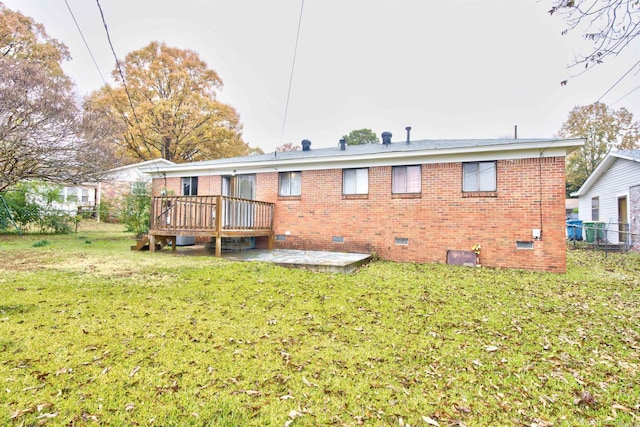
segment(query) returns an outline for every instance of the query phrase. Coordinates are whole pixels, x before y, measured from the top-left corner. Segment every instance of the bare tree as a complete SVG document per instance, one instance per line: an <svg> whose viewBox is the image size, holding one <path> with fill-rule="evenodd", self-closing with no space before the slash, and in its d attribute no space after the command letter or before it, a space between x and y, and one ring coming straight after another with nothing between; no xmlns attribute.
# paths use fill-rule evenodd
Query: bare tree
<svg viewBox="0 0 640 427"><path fill-rule="evenodd" d="M63 183L78 183L96 177L108 158L100 147L93 145L86 139L78 136L78 113L73 94L66 79L53 78L47 70L35 63L5 58L0 62L0 192L23 180L32 179Z"/></svg>
<svg viewBox="0 0 640 427"><path fill-rule="evenodd" d="M554 0L549 13L560 17L567 23L567 27L561 34L566 34L573 31L581 31L585 39L592 42L592 49L590 53L576 58L572 66L583 65L587 69L591 66L602 63L607 56L618 54L631 43L640 32L640 3L636 0ZM561 84L567 84L565 79Z"/></svg>
<svg viewBox="0 0 640 427"><path fill-rule="evenodd" d="M79 112L75 102L72 83L62 70L60 62L68 58L67 48L60 42L49 37L41 24L35 23L32 18L10 10L0 3L0 192L21 181L30 179L64 183L77 183L98 177L100 173L113 165L110 154L99 141L100 134L85 121L85 126L81 126Z"/></svg>
<svg viewBox="0 0 640 427"><path fill-rule="evenodd" d="M296 151L300 150L300 146L294 144L290 142L281 145L277 147L275 151L280 152Z"/></svg>

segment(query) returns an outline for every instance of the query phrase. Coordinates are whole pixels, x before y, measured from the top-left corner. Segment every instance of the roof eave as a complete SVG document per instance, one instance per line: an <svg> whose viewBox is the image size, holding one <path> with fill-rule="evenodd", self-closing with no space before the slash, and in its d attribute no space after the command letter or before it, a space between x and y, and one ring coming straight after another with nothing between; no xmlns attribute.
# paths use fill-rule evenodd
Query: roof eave
<svg viewBox="0 0 640 427"><path fill-rule="evenodd" d="M405 158L432 157L461 154L468 154L530 150L534 149L542 151L549 149L565 148L568 153L584 145L584 138L562 139L546 141L531 141L519 143L459 147L400 151L391 150L386 152L347 155L346 154L316 157L311 154L308 158L280 159L235 162L216 164L202 164L198 165L178 164L165 167L156 167L151 171L144 172L160 175L164 173L208 171L241 171L249 169L262 168L275 168L290 165L314 165L337 164L360 161L392 159L396 160Z"/></svg>

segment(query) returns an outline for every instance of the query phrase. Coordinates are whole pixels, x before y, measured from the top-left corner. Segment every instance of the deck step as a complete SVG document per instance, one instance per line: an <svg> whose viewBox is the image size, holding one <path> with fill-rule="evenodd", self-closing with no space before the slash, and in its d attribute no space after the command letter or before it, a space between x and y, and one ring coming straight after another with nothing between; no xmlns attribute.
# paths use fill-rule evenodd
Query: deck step
<svg viewBox="0 0 640 427"><path fill-rule="evenodd" d="M148 250L149 246L149 237L146 233L136 239L136 245L131 246L131 250L139 251L142 250Z"/></svg>
<svg viewBox="0 0 640 427"><path fill-rule="evenodd" d="M150 242L149 235L145 234L136 239L136 245L132 245L130 248L134 251L140 251L149 250L150 246ZM155 249L158 250L162 249L170 243L171 238L167 237L160 237L156 239Z"/></svg>

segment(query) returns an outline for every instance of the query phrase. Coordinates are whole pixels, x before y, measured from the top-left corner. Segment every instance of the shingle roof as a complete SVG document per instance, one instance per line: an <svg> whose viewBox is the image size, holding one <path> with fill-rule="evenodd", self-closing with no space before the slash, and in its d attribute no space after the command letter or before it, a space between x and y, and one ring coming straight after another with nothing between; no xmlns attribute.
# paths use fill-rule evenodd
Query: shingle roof
<svg viewBox="0 0 640 427"><path fill-rule="evenodd" d="M616 153L621 156L634 158L635 159L639 159L640 161L640 150L638 149L634 149L632 150L619 150L614 153Z"/></svg>
<svg viewBox="0 0 640 427"><path fill-rule="evenodd" d="M539 145L543 147L548 144L566 141L578 141L578 139L546 138L522 138L520 139L460 139L438 140L416 140L409 143L403 142L395 142L389 145L379 144L347 145L345 150L340 150L338 143L335 147L314 149L307 151L297 151L277 152L188 163L189 167L202 168L209 166L222 166L226 164L243 164L258 163L268 161L295 161L301 159L325 159L333 158L338 159L342 157L374 155L380 153L398 153L421 152L426 154L430 151L470 149L478 149L502 146L506 147L527 144ZM187 164L177 165L162 169L169 170L182 168ZM578 143L574 145L579 147L583 143Z"/></svg>

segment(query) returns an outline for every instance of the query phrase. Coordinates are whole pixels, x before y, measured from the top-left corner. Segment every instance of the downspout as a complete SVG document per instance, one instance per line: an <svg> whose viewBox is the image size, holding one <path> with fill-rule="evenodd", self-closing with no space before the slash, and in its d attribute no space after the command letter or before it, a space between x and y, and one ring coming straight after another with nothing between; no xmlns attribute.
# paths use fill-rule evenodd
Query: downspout
<svg viewBox="0 0 640 427"><path fill-rule="evenodd" d="M543 194L542 171L542 163L544 156L544 151L542 150L540 151L539 166L539 194L540 200L539 200L540 232L540 240L542 240L543 230Z"/></svg>

